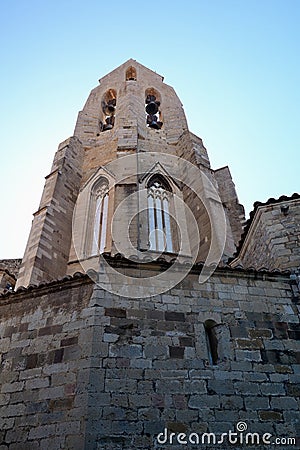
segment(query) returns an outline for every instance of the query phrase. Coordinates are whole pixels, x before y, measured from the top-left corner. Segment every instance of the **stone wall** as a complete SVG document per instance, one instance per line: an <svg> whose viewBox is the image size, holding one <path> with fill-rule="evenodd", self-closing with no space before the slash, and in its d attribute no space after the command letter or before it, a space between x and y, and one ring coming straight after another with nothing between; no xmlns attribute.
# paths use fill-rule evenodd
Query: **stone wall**
<svg viewBox="0 0 300 450"><path fill-rule="evenodd" d="M16 278L18 274L21 263L21 259L2 259L4 260L0 260L0 295L8 290L13 289L16 283Z"/></svg>
<svg viewBox="0 0 300 450"><path fill-rule="evenodd" d="M92 287L90 280L80 277L32 290L11 294L1 299L0 309L1 313L0 339L1 365L0 382L1 386L0 401L0 450L9 449L67 449L85 448L82 439L87 403L84 399L89 370L91 365L89 339L92 324L87 313Z"/></svg>
<svg viewBox="0 0 300 450"><path fill-rule="evenodd" d="M283 270L289 270L293 269L297 270L300 266L300 200L296 193L294 198L285 201L277 202L259 206L256 210L250 226L244 239L238 258L234 261L234 265L242 264L245 268L252 267L256 269L265 268L272 270L276 269Z"/></svg>
<svg viewBox="0 0 300 450"><path fill-rule="evenodd" d="M103 390L102 403L98 407L88 433L92 448L110 449L155 448L155 436L166 428L171 432L212 432L219 433L234 429L234 424L241 420L245 421L253 432L264 433L268 432L278 436L300 436L297 421L299 410L300 330L297 309L293 302L288 278L218 272L204 285L199 285L196 274L192 275L176 288L165 294L146 300L124 300L99 290L94 292L96 304L104 306L103 331L103 344L107 343L102 372L105 382L98 387ZM205 320L212 320L221 326L218 364L210 365L204 326Z"/></svg>
<svg viewBox="0 0 300 450"><path fill-rule="evenodd" d="M198 273L195 269L184 281L168 292L151 298L139 299L121 298L96 286L92 294L92 283L85 277L68 279L38 288L2 297L0 307L2 320L1 329L1 426L2 450L53 449L149 450L155 448L182 448L182 446L156 444L156 436L167 428L169 433L213 432L218 434L234 429L237 422L245 421L250 432L269 433L278 437L300 437L299 421L299 382L300 364L299 291L291 289L289 276L224 269L218 271L203 285L198 284ZM218 361L212 365L204 324L208 321L216 326ZM128 276L143 276L141 266L126 263L124 270ZM260 445L255 448L270 448ZM119 261L118 270L123 269Z"/></svg>
<svg viewBox="0 0 300 450"><path fill-rule="evenodd" d="M1 260L0 261L0 269L5 270L6 270L12 275L15 277L17 277L21 263L22 260L20 259L3 259Z"/></svg>

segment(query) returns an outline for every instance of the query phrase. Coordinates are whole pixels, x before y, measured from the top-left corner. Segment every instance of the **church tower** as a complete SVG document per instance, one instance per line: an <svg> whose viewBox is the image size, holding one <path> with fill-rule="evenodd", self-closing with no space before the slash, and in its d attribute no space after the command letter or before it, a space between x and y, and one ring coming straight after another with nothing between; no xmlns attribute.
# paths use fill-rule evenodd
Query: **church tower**
<svg viewBox="0 0 300 450"><path fill-rule="evenodd" d="M99 84L90 94L78 118L73 136L59 145L33 223L14 291L13 287L20 260L0 260L0 351L1 449L152 450L164 446L176 448L224 443L224 449L231 445L230 436L257 448L264 448L279 438L286 448L300 448L299 435L300 308L299 240L300 194L256 204L244 228L244 209L239 203L228 167L212 170L203 141L189 131L181 103L173 89L157 74L131 59L101 79Z"/></svg>
<svg viewBox="0 0 300 450"><path fill-rule="evenodd" d="M80 271L98 270L99 255L121 255L126 258L145 262L154 261L162 257L167 261L177 260L182 263L193 263L208 260L216 264L232 256L240 239L244 220L244 211L238 200L228 167L212 171L206 150L201 139L189 131L182 104L173 89L163 82L163 77L131 59L99 80L99 86L92 90L83 109L79 114L73 137L59 145L50 173L47 177L44 190L38 211L34 215L33 224L17 282L17 287L47 281Z"/></svg>

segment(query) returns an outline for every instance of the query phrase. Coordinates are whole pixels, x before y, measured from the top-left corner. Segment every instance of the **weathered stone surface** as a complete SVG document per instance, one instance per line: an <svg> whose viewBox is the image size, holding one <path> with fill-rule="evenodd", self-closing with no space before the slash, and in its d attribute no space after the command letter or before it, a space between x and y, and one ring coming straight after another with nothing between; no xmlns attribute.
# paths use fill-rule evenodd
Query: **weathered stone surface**
<svg viewBox="0 0 300 450"><path fill-rule="evenodd" d="M77 121L74 137L61 144L55 156L51 173L47 178L39 210L35 215L28 244L19 274L18 285L43 282L39 285L0 297L0 393L0 450L58 450L151 450L156 447L157 435L167 428L169 433L203 432L227 432L235 429L238 421L244 420L252 432L296 436L298 431L300 357L299 334L299 285L288 274L241 270L238 265L273 268L291 268L299 265L296 226L299 215L298 198L287 201L288 211L278 202L259 207L238 259L226 266L227 257L232 257L242 233L244 218L243 208L239 203L228 167L213 171L201 139L189 132L180 101L172 89L164 83L161 76L131 60L102 79L100 85L93 90ZM91 255L89 247L95 215L92 206L93 189L102 176L109 181L108 223L118 205L139 187L147 189L147 179L137 179L136 152L142 155L158 152L185 158L211 180L215 193L198 179L198 186L209 204L224 205L227 226L225 247L222 264L205 283L199 284L200 267L194 266L186 277L170 290L145 298L122 297L111 293L117 282L115 273L107 278L108 291L80 273L83 260L89 260L95 270L99 270L99 257ZM131 244L146 249L148 242L146 222L136 220L137 201L129 201L128 209L119 220L115 237L108 226L105 245L106 257L116 271L141 279L141 286L149 282L149 295L154 293L152 279L168 267L173 255L164 254L166 261L142 264L120 257L117 246L126 238L125 219L134 217L129 231ZM168 173L172 168L178 176L171 187L193 212L200 231L200 246L183 210L177 214L181 221L185 257L195 252L196 261L204 261L209 250L212 230L208 211L194 193L178 182L186 178L169 163L161 169ZM160 97L163 126L159 131L147 127L145 117L145 93L150 90ZM103 103L112 92L116 97L116 121L111 130L102 131L99 121L103 123ZM135 155L134 162L120 174L105 171L104 165L128 154ZM87 192L75 212L80 238L79 250L71 243L73 214L78 192ZM8 282L1 261L0 290ZM157 161L153 155L151 163L140 171L146 173ZM16 274L18 264L6 261ZM125 244L124 255L129 258L131 250ZM128 294L131 281L122 287ZM121 184L115 183L114 176L120 176Z"/></svg>

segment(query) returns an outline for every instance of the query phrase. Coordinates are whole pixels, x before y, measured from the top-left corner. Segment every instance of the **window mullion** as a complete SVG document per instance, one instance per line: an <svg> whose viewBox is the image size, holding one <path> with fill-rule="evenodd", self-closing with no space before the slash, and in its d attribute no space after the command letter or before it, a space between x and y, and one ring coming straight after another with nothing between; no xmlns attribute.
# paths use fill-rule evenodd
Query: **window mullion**
<svg viewBox="0 0 300 450"><path fill-rule="evenodd" d="M91 255L93 256L98 254L99 237L101 222L101 218L100 216L102 204L102 197L98 196L96 200L96 206L95 210L94 223L92 239L92 250Z"/></svg>
<svg viewBox="0 0 300 450"><path fill-rule="evenodd" d="M157 229L156 227L157 233L157 250L160 251L164 251L164 235L162 217L162 210L161 197L161 193L159 192L155 199L156 210L157 220Z"/></svg>
<svg viewBox="0 0 300 450"><path fill-rule="evenodd" d="M163 200L164 221L165 227L166 250L168 252L173 252L173 245L172 240L171 227L169 211L169 202L167 197L166 196Z"/></svg>
<svg viewBox="0 0 300 450"><path fill-rule="evenodd" d="M153 197L150 193L148 196L148 204L149 224L149 236L150 246L150 250L155 250L156 248L155 228L155 219L154 202Z"/></svg>
<svg viewBox="0 0 300 450"><path fill-rule="evenodd" d="M103 199L102 215L101 220L101 228L100 241L99 250L100 254L104 252L105 247L106 243L107 220L108 210L108 193L106 193Z"/></svg>

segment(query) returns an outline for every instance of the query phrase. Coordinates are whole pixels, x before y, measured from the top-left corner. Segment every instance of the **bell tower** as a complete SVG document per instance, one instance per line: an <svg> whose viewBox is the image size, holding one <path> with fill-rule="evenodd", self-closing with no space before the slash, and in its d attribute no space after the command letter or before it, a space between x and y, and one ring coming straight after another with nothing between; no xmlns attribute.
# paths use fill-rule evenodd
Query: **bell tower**
<svg viewBox="0 0 300 450"><path fill-rule="evenodd" d="M73 136L58 146L50 173L46 178L44 190L38 211L34 215L32 227L17 281L17 287L39 283L91 268L97 270L100 255L116 256L121 254L125 258L143 261L154 261L162 257L169 262L178 257L182 263L204 261L211 252L213 239L221 261L233 255L241 235L244 219L243 207L239 203L228 167L212 171L206 150L201 139L189 131L182 105L173 88L164 83L163 77L132 59L126 62L99 80L99 85L92 90L83 108L79 113Z"/></svg>

